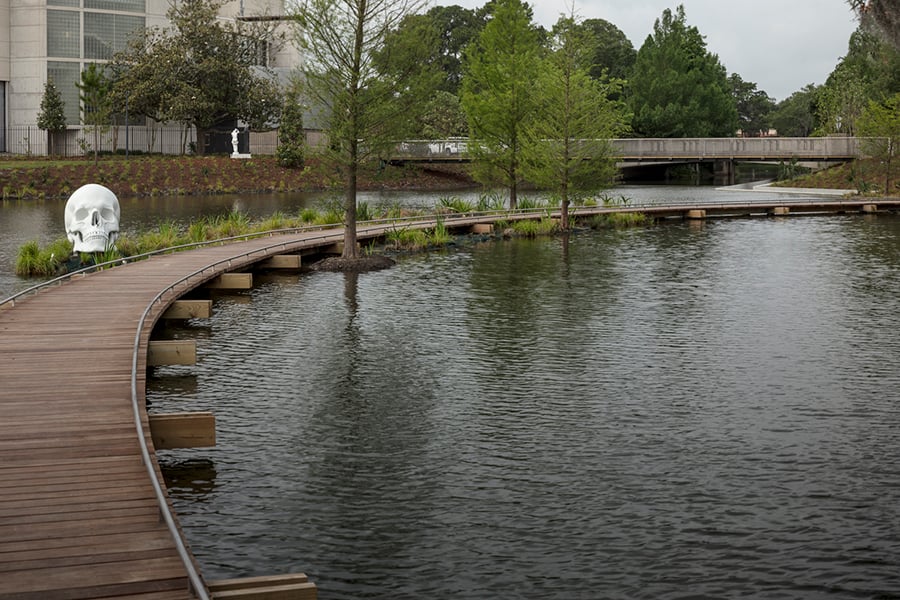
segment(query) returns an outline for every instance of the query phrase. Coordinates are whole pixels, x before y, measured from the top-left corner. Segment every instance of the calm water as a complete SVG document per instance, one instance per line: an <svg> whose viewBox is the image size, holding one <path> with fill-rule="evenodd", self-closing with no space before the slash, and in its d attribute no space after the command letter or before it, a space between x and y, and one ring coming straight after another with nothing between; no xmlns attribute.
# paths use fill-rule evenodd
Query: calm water
<svg viewBox="0 0 900 600"><path fill-rule="evenodd" d="M316 193L312 194L265 194L121 199L121 230L127 234L140 233L165 222L186 225L197 218L227 214L232 211L240 211L253 217L264 218L277 211L287 214L297 214L304 208L317 206L335 199L334 195ZM0 300L35 284L33 280L20 279L14 275L16 257L21 246L32 239L43 245L64 236L64 216L65 198L40 201L0 201ZM658 203L667 202L749 200L762 200L784 195L772 192L719 192L710 187L679 186L628 186L610 191L613 198L625 196L636 202ZM414 192L372 192L359 194L360 200L372 206L400 204L417 207L432 207L443 196L457 196L473 201L477 201L477 192L449 192L425 194Z"/></svg>
<svg viewBox="0 0 900 600"><path fill-rule="evenodd" d="M641 229L580 234L568 240L509 241L403 258L394 269L361 275L313 274L265 282L247 294L216 299L214 317L172 333L199 338L199 365L156 370L148 392L154 410L213 410L217 416L218 447L165 453L163 457L180 521L207 578L304 571L319 585L320 599L395 598L563 599L582 598L900 598L900 305L900 217L826 216L672 223Z"/></svg>

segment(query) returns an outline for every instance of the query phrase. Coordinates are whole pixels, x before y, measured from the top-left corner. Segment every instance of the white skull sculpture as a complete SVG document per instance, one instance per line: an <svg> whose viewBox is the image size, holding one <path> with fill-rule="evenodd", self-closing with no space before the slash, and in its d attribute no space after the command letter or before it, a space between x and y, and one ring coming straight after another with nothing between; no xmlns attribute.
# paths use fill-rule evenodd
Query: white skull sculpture
<svg viewBox="0 0 900 600"><path fill-rule="evenodd" d="M120 206L117 198L111 190L99 184L86 184L76 190L69 198L65 207L65 226L68 239L73 242L75 252L102 252L114 248L114 244L119 232Z"/></svg>

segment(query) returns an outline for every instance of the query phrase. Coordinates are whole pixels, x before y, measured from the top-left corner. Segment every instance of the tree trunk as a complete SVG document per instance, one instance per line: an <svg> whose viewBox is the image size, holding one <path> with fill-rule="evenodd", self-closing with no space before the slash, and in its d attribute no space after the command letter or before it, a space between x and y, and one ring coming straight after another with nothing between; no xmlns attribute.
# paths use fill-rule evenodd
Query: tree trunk
<svg viewBox="0 0 900 600"><path fill-rule="evenodd" d="M570 203L567 196L564 196L561 203L561 217L560 226L561 230L565 232L569 231L569 205Z"/></svg>
<svg viewBox="0 0 900 600"><path fill-rule="evenodd" d="M350 159L348 167L347 180L345 194L344 245L341 258L348 259L358 259L357 240L357 206L356 202L357 190L358 154L357 141L353 139L350 143Z"/></svg>

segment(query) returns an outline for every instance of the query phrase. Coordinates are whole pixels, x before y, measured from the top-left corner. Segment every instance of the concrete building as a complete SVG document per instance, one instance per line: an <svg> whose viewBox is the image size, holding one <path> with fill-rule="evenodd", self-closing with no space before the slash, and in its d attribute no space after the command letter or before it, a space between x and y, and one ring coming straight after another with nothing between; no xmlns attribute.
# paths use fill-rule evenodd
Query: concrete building
<svg viewBox="0 0 900 600"><path fill-rule="evenodd" d="M80 73L91 63L105 63L117 51L124 48L129 35L140 28L169 25L166 13L169 7L169 0L0 0L0 151L18 154L46 154L47 134L36 127L45 83L51 78L63 97L69 129L66 135L66 146L70 153L76 140L82 136L80 121L79 92L75 85L80 79ZM225 5L220 12L221 19L268 20L280 29L287 26L277 18L284 14L284 0L235 0ZM299 62L299 54L291 43L277 45L273 43L260 52L261 66L269 67L284 78ZM158 134L178 127L140 121L135 125L129 124L129 134L134 148L146 150L152 138L166 138ZM115 144L121 145L122 131L115 131L116 140L106 139L102 149L109 150ZM160 147L152 151L172 152L177 149ZM178 135L167 136L176 140Z"/></svg>

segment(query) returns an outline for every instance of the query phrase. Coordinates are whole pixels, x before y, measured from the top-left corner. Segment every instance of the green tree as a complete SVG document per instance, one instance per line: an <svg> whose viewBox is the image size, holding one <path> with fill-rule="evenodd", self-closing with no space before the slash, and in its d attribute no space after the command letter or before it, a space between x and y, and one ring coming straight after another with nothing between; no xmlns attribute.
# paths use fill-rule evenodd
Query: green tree
<svg viewBox="0 0 900 600"><path fill-rule="evenodd" d="M81 74L80 81L76 84L80 93L79 97L81 104L81 121L93 133L93 152L95 164L97 163L100 147L100 134L109 124L111 116L110 89L110 83L103 71L97 64L91 63Z"/></svg>
<svg viewBox="0 0 900 600"><path fill-rule="evenodd" d="M285 94L280 126L278 132L278 146L276 150L276 156L282 167L297 168L304 166L305 142L305 134L303 124L303 106L301 96L301 87L299 81L293 81Z"/></svg>
<svg viewBox="0 0 900 600"><path fill-rule="evenodd" d="M878 33L898 50L900 50L900 4L895 0L847 0L849 4L859 17L863 26Z"/></svg>
<svg viewBox="0 0 900 600"><path fill-rule="evenodd" d="M477 38L485 24L485 20L477 16L475 11L461 7L457 5L452 6L435 6L430 9L427 14L432 20L434 26L439 36L439 42L434 61L443 73L443 79L440 84L440 89L458 95L463 77L463 51L470 42Z"/></svg>
<svg viewBox="0 0 900 600"><path fill-rule="evenodd" d="M591 64L590 69L591 76L598 80L603 78L604 74L611 79L629 80L631 76L637 53L631 42L621 30L613 24L603 19L587 19L580 23L579 27L588 31L592 34L593 50L590 55Z"/></svg>
<svg viewBox="0 0 900 600"><path fill-rule="evenodd" d="M871 100L881 101L900 91L900 53L880 38L860 28L851 35L846 56L841 59L820 90L817 103L818 133L823 134L837 133L855 135L856 121Z"/></svg>
<svg viewBox="0 0 900 600"><path fill-rule="evenodd" d="M633 129L640 135L650 137L694 137L733 136L737 127L737 110L728 84L726 71L717 56L708 52L703 37L697 28L686 24L684 6L680 5L674 14L668 9L655 21L653 34L649 35L638 52L630 84L631 91L630 102L634 114Z"/></svg>
<svg viewBox="0 0 900 600"><path fill-rule="evenodd" d="M525 138L523 134L529 119L534 119L537 106L535 74L541 55L538 32L532 23L530 8L519 0L492 0L493 15L476 40L468 47L464 58L465 74L462 84L461 102L469 123L470 133L468 151L473 161L473 177L487 185L503 184L509 191L509 207L514 210L517 206L517 189L521 176L520 160Z"/></svg>
<svg viewBox="0 0 900 600"><path fill-rule="evenodd" d="M37 119L37 127L48 132L48 151L51 155L56 154L55 141L56 133L65 131L67 127L64 102L59 91L50 77L45 84L40 106L40 110Z"/></svg>
<svg viewBox="0 0 900 600"><path fill-rule="evenodd" d="M260 50L277 39L266 26L239 21L226 22L216 18L224 0L184 0L170 5L167 16L172 25L167 28L147 28L131 39L126 49L114 55L111 67L114 73L113 101L117 110L122 110L127 102L132 112L163 122L177 122L197 129L198 152L204 152L208 130L219 124L246 121L256 130L279 120L282 101L281 89L270 72L257 64Z"/></svg>
<svg viewBox="0 0 900 600"><path fill-rule="evenodd" d="M771 113L770 123L780 136L793 137L806 137L812 135L818 125L816 106L818 93L818 88L813 84L809 84L799 91L795 92L788 98L778 103Z"/></svg>
<svg viewBox="0 0 900 600"><path fill-rule="evenodd" d="M756 137L767 132L771 125L770 116L775 104L765 91L757 90L756 83L746 82L735 72L728 79L737 108L739 126L744 137Z"/></svg>
<svg viewBox="0 0 900 600"><path fill-rule="evenodd" d="M619 104L608 98L616 90L592 77L589 70L591 53L594 49L588 32L578 24L573 16L560 18L551 33L550 53L539 69L537 96L540 102L538 117L528 128L529 143L523 147L524 170L529 180L550 190L559 198L561 206L561 229L569 230L569 206L571 201L612 184L615 172L614 153L608 140L620 133L623 127L623 112Z"/></svg>
<svg viewBox="0 0 900 600"><path fill-rule="evenodd" d="M325 158L344 175L344 246L342 257L349 260L358 259L357 234L357 182L360 166L386 155L415 121L416 110L422 103L415 93L430 44L425 41L413 46L404 45L403 59L395 62L375 55L384 48L385 40L398 29L406 17L420 11L426 0L302 0L295 6L296 42L305 53L304 75L310 99L325 114L328 148ZM414 60L416 47L422 50L421 60Z"/></svg>
<svg viewBox="0 0 900 600"><path fill-rule="evenodd" d="M423 114L420 118L420 124L416 132L416 137L421 137L427 139L445 139L451 137L461 137L467 134L467 123L465 114L461 107L459 98L450 92L438 90L425 102Z"/></svg>
<svg viewBox="0 0 900 600"><path fill-rule="evenodd" d="M862 149L865 154L879 161L884 174L884 193L890 195L897 193L893 182L897 176L898 166L897 155L900 150L900 92L884 101L880 102L870 101L860 117L858 123L858 135L862 136Z"/></svg>

